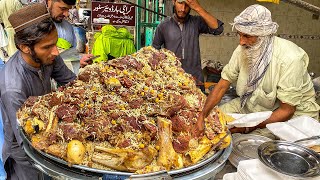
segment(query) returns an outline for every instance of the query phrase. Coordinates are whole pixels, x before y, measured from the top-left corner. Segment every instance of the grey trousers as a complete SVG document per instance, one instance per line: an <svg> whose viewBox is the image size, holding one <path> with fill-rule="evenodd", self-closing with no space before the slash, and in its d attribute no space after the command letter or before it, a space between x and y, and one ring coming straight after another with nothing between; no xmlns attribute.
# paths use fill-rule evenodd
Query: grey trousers
<svg viewBox="0 0 320 180"><path fill-rule="evenodd" d="M9 157L6 161L5 163L5 167L7 175L7 179L10 180L34 180L43 179L39 177L43 174L31 165L29 157L28 157L23 149L17 142L13 142L11 148L10 156Z"/></svg>

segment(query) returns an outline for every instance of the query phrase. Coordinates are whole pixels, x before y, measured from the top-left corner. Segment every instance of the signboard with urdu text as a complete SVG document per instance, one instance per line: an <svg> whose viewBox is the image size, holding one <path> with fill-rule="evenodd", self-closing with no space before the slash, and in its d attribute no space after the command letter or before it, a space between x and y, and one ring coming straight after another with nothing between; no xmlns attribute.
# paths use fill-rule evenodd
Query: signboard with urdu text
<svg viewBox="0 0 320 180"><path fill-rule="evenodd" d="M105 2L101 2L93 1L92 4L92 23L95 24L107 24L116 25L131 26L135 26L135 6L129 4L119 3Z"/></svg>

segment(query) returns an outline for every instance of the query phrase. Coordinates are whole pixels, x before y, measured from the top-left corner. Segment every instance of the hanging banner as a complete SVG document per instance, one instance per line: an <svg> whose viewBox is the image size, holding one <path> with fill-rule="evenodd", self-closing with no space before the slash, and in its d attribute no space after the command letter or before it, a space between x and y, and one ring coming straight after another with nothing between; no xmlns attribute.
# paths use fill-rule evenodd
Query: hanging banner
<svg viewBox="0 0 320 180"><path fill-rule="evenodd" d="M105 2L101 2L93 1L92 4L92 13L91 15L93 24L107 24L116 25L131 26L135 26L135 6L129 4L119 3Z"/></svg>

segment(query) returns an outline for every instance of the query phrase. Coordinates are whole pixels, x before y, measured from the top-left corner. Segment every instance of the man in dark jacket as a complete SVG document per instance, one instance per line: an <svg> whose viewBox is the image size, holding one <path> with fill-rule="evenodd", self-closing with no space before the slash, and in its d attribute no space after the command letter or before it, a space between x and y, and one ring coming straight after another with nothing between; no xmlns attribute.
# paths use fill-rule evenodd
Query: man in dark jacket
<svg viewBox="0 0 320 180"><path fill-rule="evenodd" d="M76 78L75 74L70 71L64 63L59 54L56 44L58 38L57 31L45 5L38 3L25 7L14 13L8 18L15 31L15 43L18 50L10 59L10 60L0 72L0 95L1 99L0 104L3 119L5 139L2 155L6 168L8 179L38 179L40 173L31 165L27 156L22 147L22 141L18 129L18 122L16 116L16 112L23 104L28 97L33 96L39 96L51 92L51 78L62 85L74 80Z"/></svg>
<svg viewBox="0 0 320 180"><path fill-rule="evenodd" d="M163 46L165 48L174 52L177 57L181 58L182 67L186 72L191 74L198 80L203 82L203 76L201 66L200 52L199 41L199 35L202 33L206 33L216 35L220 35L223 31L223 23L219 20L214 17L209 13L199 4L197 0L173 0L175 12L173 16L166 19L160 23L156 30L155 35L152 46L157 49L159 49ZM195 16L189 15L191 8L201 16Z"/></svg>

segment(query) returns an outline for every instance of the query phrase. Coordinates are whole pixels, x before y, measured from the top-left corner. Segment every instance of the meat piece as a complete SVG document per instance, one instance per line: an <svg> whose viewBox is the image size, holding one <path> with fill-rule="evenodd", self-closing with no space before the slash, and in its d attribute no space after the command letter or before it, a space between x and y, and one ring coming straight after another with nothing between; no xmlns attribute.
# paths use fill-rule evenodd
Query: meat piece
<svg viewBox="0 0 320 180"><path fill-rule="evenodd" d="M53 155L63 159L66 159L67 155L67 151L66 146L58 144L52 144L54 145L50 145L46 150L46 152Z"/></svg>
<svg viewBox="0 0 320 180"><path fill-rule="evenodd" d="M145 82L147 86L150 86L148 87L152 86L153 78L154 77L149 77L145 80L147 81Z"/></svg>
<svg viewBox="0 0 320 180"><path fill-rule="evenodd" d="M172 167L177 168L182 168L183 166L183 161L181 155L177 154L173 148L172 141L171 143L172 135L172 125L170 120L163 118L159 118L158 116L157 125L158 123L159 133L159 140L160 148L159 155L157 161L157 165L162 166L166 168L166 170L170 170Z"/></svg>
<svg viewBox="0 0 320 180"><path fill-rule="evenodd" d="M95 112L94 109L90 108L86 108L84 111L79 113L79 117L94 117Z"/></svg>
<svg viewBox="0 0 320 180"><path fill-rule="evenodd" d="M129 107L135 109L139 108L142 104L143 103L143 99L141 98L137 99L135 99L130 102L129 103Z"/></svg>
<svg viewBox="0 0 320 180"><path fill-rule="evenodd" d="M56 115L57 115L59 119L61 119L66 122L72 122L77 118L77 114L78 110L76 106L65 104L63 104L59 106L56 111Z"/></svg>
<svg viewBox="0 0 320 180"><path fill-rule="evenodd" d="M188 122L194 122L192 121L194 118L195 122L196 120L198 116L197 117L197 112L192 111L188 110L182 110L184 111L180 111L179 114L180 116L184 117L187 121Z"/></svg>
<svg viewBox="0 0 320 180"><path fill-rule="evenodd" d="M177 138L173 139L173 146L174 150L178 153L184 153L188 151L189 147L190 136L187 136L179 135Z"/></svg>
<svg viewBox="0 0 320 180"><path fill-rule="evenodd" d="M151 147L146 148L141 151L136 151L129 149L115 149L107 148L96 146L95 148L95 152L92 157L92 161L120 171L125 171L134 172L138 170L143 168L151 163L155 157L157 153L157 150Z"/></svg>
<svg viewBox="0 0 320 180"><path fill-rule="evenodd" d="M48 142L50 145L56 143L58 140L57 132L55 131L51 132L50 133L48 136Z"/></svg>
<svg viewBox="0 0 320 180"><path fill-rule="evenodd" d="M167 107L166 113L168 117L172 117L174 115L180 110L187 106L187 101L185 100L183 96L174 94L170 94L169 96L170 100L170 102L172 102L168 108Z"/></svg>
<svg viewBox="0 0 320 180"><path fill-rule="evenodd" d="M152 69L152 70L156 70L157 66L159 65L159 61L156 59L152 57L150 57L148 63L150 65Z"/></svg>
<svg viewBox="0 0 320 180"><path fill-rule="evenodd" d="M111 131L114 132L124 132L124 126L123 128L124 124L123 126L119 124L117 124L111 128Z"/></svg>
<svg viewBox="0 0 320 180"><path fill-rule="evenodd" d="M60 127L63 132L63 136L66 141L73 140L73 139L81 141L83 141L90 135L85 131L83 131L79 125L74 123L69 123L71 124L66 124L60 125Z"/></svg>
<svg viewBox="0 0 320 180"><path fill-rule="evenodd" d="M84 82L89 82L91 73L89 72L91 71L87 70L82 72L78 75L78 79Z"/></svg>
<svg viewBox="0 0 320 180"><path fill-rule="evenodd" d="M85 128L89 135L89 137L87 138L94 140L98 140L102 141L106 140L106 139L108 135L108 129L105 129L105 127L102 122L98 121L87 121L85 124Z"/></svg>
<svg viewBox="0 0 320 180"><path fill-rule="evenodd" d="M126 114L123 112L119 112L115 113L117 112L113 112L109 114L109 117L114 120L116 120L120 117Z"/></svg>
<svg viewBox="0 0 320 180"><path fill-rule="evenodd" d="M60 96L59 98L56 93L53 93L51 96L51 97L48 103L50 107L57 106L55 105L60 105L62 102L62 97Z"/></svg>
<svg viewBox="0 0 320 180"><path fill-rule="evenodd" d="M207 118L207 123L206 123L209 128L205 131L206 136L211 140L218 134L222 132L222 128L221 124L219 120L218 114L212 115L211 113Z"/></svg>
<svg viewBox="0 0 320 180"><path fill-rule="evenodd" d="M139 71L143 68L143 64L135 59L131 57L127 56L124 57L120 59L115 60L115 61L111 64L115 67L119 68L121 70L131 68L133 68Z"/></svg>
<svg viewBox="0 0 320 180"><path fill-rule="evenodd" d="M82 98L82 100L85 93L85 89L80 89L76 88L78 89L67 89L65 92L65 94L70 94L71 97L76 98Z"/></svg>
<svg viewBox="0 0 320 180"><path fill-rule="evenodd" d="M130 94L127 90L122 92L121 91L120 95L122 98L127 99L129 96Z"/></svg>
<svg viewBox="0 0 320 180"><path fill-rule="evenodd" d="M131 141L129 138L128 140L124 140L124 141L118 143L117 146L117 147L121 148L125 148L131 145Z"/></svg>
<svg viewBox="0 0 320 180"><path fill-rule="evenodd" d="M174 116L172 119L171 117L172 125L172 130L175 132L189 132L190 130L190 126L186 121L186 119L178 115Z"/></svg>
<svg viewBox="0 0 320 180"><path fill-rule="evenodd" d="M38 96L31 96L24 102L26 103L24 103L26 107L30 107L34 105L38 100Z"/></svg>
<svg viewBox="0 0 320 180"><path fill-rule="evenodd" d="M136 130L140 130L142 129L142 125L141 122L138 121L138 119L132 116L130 117L124 117L124 118L129 124L132 128Z"/></svg>
<svg viewBox="0 0 320 180"><path fill-rule="evenodd" d="M127 88L130 88L133 84L133 82L128 78L126 77L124 77L120 79L121 85Z"/></svg>
<svg viewBox="0 0 320 180"><path fill-rule="evenodd" d="M113 110L115 110L117 107L115 103L109 102L111 103L105 104L104 103L101 107L101 109L107 112Z"/></svg>
<svg viewBox="0 0 320 180"><path fill-rule="evenodd" d="M132 67L139 71L142 70L143 66L143 64L135 59L131 59L130 64Z"/></svg>
<svg viewBox="0 0 320 180"><path fill-rule="evenodd" d="M143 124L144 126L147 130L148 131L150 132L150 135L156 135L156 134L158 130L156 125L149 123L145 123Z"/></svg>
<svg viewBox="0 0 320 180"><path fill-rule="evenodd" d="M43 136L43 134L38 134L34 136L31 139L32 146L36 149L41 150L45 150L49 145L46 137Z"/></svg>
<svg viewBox="0 0 320 180"><path fill-rule="evenodd" d="M150 57L148 62L151 67L153 70L157 69L157 68L162 60L165 59L166 55L165 54L156 52L157 53L154 53L153 52L152 57Z"/></svg>

